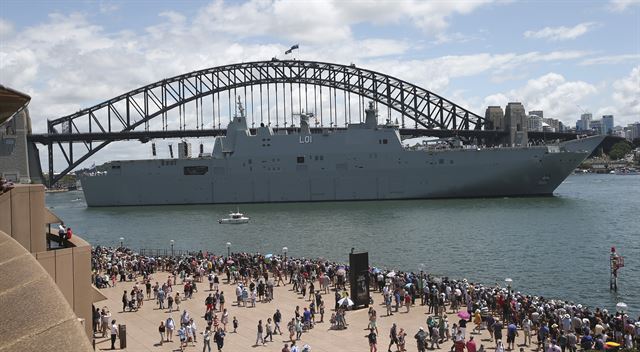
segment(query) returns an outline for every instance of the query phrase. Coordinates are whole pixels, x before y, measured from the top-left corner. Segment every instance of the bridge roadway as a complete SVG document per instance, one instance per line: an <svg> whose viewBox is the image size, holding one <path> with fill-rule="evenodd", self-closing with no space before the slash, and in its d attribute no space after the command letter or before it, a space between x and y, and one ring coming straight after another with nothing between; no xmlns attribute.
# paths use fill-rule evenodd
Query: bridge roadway
<svg viewBox="0 0 640 352"><path fill-rule="evenodd" d="M136 140L143 142L147 142L154 139L179 138L192 138L222 136L226 135L226 129L187 129L183 130L136 131L77 133L35 134L28 135L29 141L46 145L55 143L68 142L84 142ZM458 130L436 129L409 129L404 128L399 129L401 136L408 138L426 136L441 137L441 138L458 136L468 138L474 138L495 140L508 134L507 132L495 130ZM529 132L529 138L532 140L568 140L576 138L576 134L570 133ZM321 134L325 129L338 130L343 130L346 128L321 128L311 128L312 134ZM288 127L289 128L278 128L273 131L286 130L290 133L298 131L300 129ZM255 129L252 128L250 133L255 134Z"/></svg>

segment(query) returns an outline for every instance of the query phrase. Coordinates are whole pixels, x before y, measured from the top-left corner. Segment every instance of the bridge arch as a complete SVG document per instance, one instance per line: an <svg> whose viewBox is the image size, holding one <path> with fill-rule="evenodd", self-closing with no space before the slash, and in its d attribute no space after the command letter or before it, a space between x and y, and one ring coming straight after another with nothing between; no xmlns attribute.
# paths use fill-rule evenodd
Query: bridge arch
<svg viewBox="0 0 640 352"><path fill-rule="evenodd" d="M195 101L197 105L202 98L222 92L252 86L284 83L311 85L335 89L357 95L384 105L400 114L403 128L408 120L417 128L451 130L482 130L484 118L430 91L395 77L350 65L310 61L272 59L272 60L227 65L195 71L166 79L141 87L70 115L48 121L48 134L69 134L127 132L142 129L149 130L149 122L161 115L164 119L169 111ZM48 142L50 181L55 182L108 144L111 140L106 140L95 146L90 142L84 142L85 148L79 158L74 158L73 145L70 141L66 152L61 142L57 142L69 166L53 178L53 142Z"/></svg>

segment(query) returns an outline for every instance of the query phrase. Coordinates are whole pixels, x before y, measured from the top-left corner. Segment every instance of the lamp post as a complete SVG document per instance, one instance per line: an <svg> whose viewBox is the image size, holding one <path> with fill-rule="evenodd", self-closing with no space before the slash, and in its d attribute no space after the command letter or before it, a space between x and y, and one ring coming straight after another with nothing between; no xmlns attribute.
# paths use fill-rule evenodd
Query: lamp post
<svg viewBox="0 0 640 352"><path fill-rule="evenodd" d="M175 242L174 240L170 240L171 251L171 255L174 256L174 242Z"/></svg>
<svg viewBox="0 0 640 352"><path fill-rule="evenodd" d="M507 295L510 296L511 294L511 287L513 280L510 278L506 278L505 281L507 285L507 291L508 289Z"/></svg>
<svg viewBox="0 0 640 352"><path fill-rule="evenodd" d="M123 245L124 237L120 237L119 239L120 241L120 248L123 248Z"/></svg>
<svg viewBox="0 0 640 352"><path fill-rule="evenodd" d="M284 254L283 263L283 270L285 274L285 281L286 279L287 281L287 269L285 265L286 265L286 258L288 249L286 246L282 248L283 256ZM285 286L286 284L286 280L285 282Z"/></svg>
<svg viewBox="0 0 640 352"><path fill-rule="evenodd" d="M227 253L227 257L230 257L230 253L231 243L229 242L226 243Z"/></svg>
<svg viewBox="0 0 640 352"><path fill-rule="evenodd" d="M420 267L419 282L420 283L419 288L420 292L419 293L421 300L421 305L423 305L425 304L424 285L424 273L425 265L424 263L420 263Z"/></svg>

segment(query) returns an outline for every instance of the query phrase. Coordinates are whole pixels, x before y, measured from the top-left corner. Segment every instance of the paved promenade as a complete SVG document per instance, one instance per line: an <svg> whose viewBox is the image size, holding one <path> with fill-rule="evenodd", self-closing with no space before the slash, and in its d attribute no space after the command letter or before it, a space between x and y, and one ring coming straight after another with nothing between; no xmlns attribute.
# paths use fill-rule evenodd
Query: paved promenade
<svg viewBox="0 0 640 352"><path fill-rule="evenodd" d="M255 308L235 307L235 285L228 285L224 279L219 288L225 293L227 302L225 306L229 311L229 323L223 351L280 351L285 343L289 343L285 324L294 316L295 307L299 304L301 312L310 302L291 290L292 284L274 288L274 300L268 303L257 302ZM165 310L160 310L153 299L144 301L144 305L136 312L122 312L121 298L124 290L130 291L135 282L118 282L116 287L100 290L109 299L98 304L100 308L107 307L118 324L126 324L127 336L127 351L172 351L179 350L179 337L174 336L173 341L159 345L158 325L172 315L178 326L181 312L185 308L197 324L198 340L194 348L190 343L185 351L201 351L203 346L201 333L205 329L206 323L203 317L205 310L204 302L209 293L207 281L198 284L198 292L195 292L192 299L183 300L180 305L180 311L169 313ZM370 351L366 336L368 321L367 309L347 312L346 319L349 327L344 330L331 330L329 320L333 311L334 295L331 291L323 296L326 307L324 323L319 323L308 332L304 332L297 346L309 344L313 352L356 351ZM403 307L391 316L385 316L385 307L381 305L382 296L376 292L373 296L375 301L374 307L378 314L378 351L386 351L389 343L389 329L394 322L407 332L406 343L406 351L417 351L414 336L421 325L426 328L427 306L419 306L419 298L409 312ZM282 325L283 335L275 335L273 341L263 346L255 346L258 319L263 319L263 324L279 308L283 316ZM481 335L473 335L479 349L481 343L493 351L495 346L489 339L488 331L483 330ZM96 350L105 350L110 348L109 337L103 338L97 337L96 342ZM155 273L151 282L166 281L169 274L164 272ZM455 313L448 310L448 317L451 325L459 320ZM239 328L237 333L233 333L232 322L234 315L239 320ZM450 340L443 343L440 350L447 351L452 347ZM474 324L468 323L467 339ZM212 338L211 344L213 352L217 350ZM177 284L176 289L182 294L181 286ZM522 342L522 337L517 337L517 343ZM392 350L396 351L395 344Z"/></svg>

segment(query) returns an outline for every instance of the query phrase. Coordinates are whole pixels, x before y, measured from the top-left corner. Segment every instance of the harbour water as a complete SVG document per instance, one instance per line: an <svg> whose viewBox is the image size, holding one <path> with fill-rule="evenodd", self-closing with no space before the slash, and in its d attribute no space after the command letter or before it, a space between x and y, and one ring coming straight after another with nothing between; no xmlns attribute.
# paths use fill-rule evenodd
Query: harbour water
<svg viewBox="0 0 640 352"><path fill-rule="evenodd" d="M504 283L506 277L512 278L515 290L546 297L566 299L591 306L600 306L612 310L617 302L625 301L634 317L640 313L640 176L594 175L575 175L569 177L556 191L553 197L311 203L257 204L240 205L240 210L251 217L251 223L242 225L220 225L217 220L236 208L232 205L212 205L86 208L81 191L47 195L47 205L79 234L93 244L117 245L123 236L125 245L134 248L170 249L170 239L175 241L175 249L200 249L226 253L226 243L231 242L231 251L279 253L285 245L290 255L319 257L346 262L351 248L369 252L371 264L382 267L427 271L439 275L468 279L486 284ZM626 266L620 272L618 294L609 291L609 248L614 245L624 257Z"/></svg>

